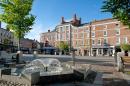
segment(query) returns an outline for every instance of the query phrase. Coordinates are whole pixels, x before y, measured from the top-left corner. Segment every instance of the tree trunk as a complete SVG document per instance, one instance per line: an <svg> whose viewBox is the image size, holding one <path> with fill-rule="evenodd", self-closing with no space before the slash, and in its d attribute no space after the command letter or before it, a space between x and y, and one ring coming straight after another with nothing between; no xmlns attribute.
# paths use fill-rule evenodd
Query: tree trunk
<svg viewBox="0 0 130 86"><path fill-rule="evenodd" d="M20 51L20 38L18 38L18 51Z"/></svg>

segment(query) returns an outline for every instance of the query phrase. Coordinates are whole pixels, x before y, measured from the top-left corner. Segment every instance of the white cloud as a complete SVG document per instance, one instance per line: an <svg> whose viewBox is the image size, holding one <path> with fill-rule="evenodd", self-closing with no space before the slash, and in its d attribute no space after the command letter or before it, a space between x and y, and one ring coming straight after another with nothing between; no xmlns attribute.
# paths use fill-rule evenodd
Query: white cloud
<svg viewBox="0 0 130 86"><path fill-rule="evenodd" d="M28 33L27 34L25 37L26 38L32 39L36 39L36 40L40 41L40 33L46 32L45 31L42 25L43 24L36 24L38 25L34 25L33 29Z"/></svg>

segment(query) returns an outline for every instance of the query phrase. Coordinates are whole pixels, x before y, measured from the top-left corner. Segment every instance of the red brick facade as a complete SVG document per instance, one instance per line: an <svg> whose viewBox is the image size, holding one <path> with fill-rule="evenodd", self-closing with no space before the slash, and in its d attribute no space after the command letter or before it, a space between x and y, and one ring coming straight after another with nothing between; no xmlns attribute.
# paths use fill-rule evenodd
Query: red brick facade
<svg viewBox="0 0 130 86"><path fill-rule="evenodd" d="M48 39L49 39L48 37L56 35L54 36L56 37L52 40L48 40L51 42L48 42L54 46L55 46L61 41L67 41L69 44L69 46L71 41L71 47L72 47L78 50L77 51L76 54L79 55L99 55L97 56L104 55L113 55L115 52L115 48L123 43L130 43L130 31L127 26L124 26L121 22L116 20L117 19L108 19L100 20L96 21L96 20L89 23L83 24L81 24L81 19L77 19L76 15L74 15L73 19L71 21L67 22L63 19L65 18L63 16L62 19L61 24L56 26L55 30L55 35L54 33L54 32L47 32L44 36L41 36L41 41L45 41L44 42Z"/></svg>
<svg viewBox="0 0 130 86"><path fill-rule="evenodd" d="M45 44L43 45L46 47L50 47L51 46L55 47L56 43L56 32L50 32L50 30L47 30L49 31L45 33L41 33L40 38L40 42Z"/></svg>

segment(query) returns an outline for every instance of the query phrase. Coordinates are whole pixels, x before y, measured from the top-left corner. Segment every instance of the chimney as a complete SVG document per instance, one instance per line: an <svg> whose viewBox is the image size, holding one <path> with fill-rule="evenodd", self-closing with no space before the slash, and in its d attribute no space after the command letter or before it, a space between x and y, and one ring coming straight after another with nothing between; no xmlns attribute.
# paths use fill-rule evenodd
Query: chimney
<svg viewBox="0 0 130 86"><path fill-rule="evenodd" d="M50 30L47 31L50 32Z"/></svg>
<svg viewBox="0 0 130 86"><path fill-rule="evenodd" d="M79 19L80 25L82 20L80 17Z"/></svg>
<svg viewBox="0 0 130 86"><path fill-rule="evenodd" d="M77 20L76 14L74 14L74 20Z"/></svg>
<svg viewBox="0 0 130 86"><path fill-rule="evenodd" d="M61 24L65 23L64 18L63 16L61 19Z"/></svg>

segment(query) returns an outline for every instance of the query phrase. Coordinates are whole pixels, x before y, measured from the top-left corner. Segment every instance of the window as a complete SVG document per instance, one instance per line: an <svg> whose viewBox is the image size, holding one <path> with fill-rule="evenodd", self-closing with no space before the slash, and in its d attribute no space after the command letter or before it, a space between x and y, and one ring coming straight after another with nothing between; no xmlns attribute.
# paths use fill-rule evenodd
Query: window
<svg viewBox="0 0 130 86"><path fill-rule="evenodd" d="M101 43L101 39L98 39L98 45L102 44Z"/></svg>
<svg viewBox="0 0 130 86"><path fill-rule="evenodd" d="M70 38L69 37L69 33L66 33L66 39Z"/></svg>
<svg viewBox="0 0 130 86"><path fill-rule="evenodd" d="M127 37L124 37L123 39L123 43L127 43L128 41Z"/></svg>
<svg viewBox="0 0 130 86"><path fill-rule="evenodd" d="M92 40L92 45L96 44L95 43L95 40L93 38Z"/></svg>
<svg viewBox="0 0 130 86"><path fill-rule="evenodd" d="M66 26L67 31L69 28L69 26Z"/></svg>
<svg viewBox="0 0 130 86"><path fill-rule="evenodd" d="M62 34L60 34L60 40L62 40Z"/></svg>
<svg viewBox="0 0 130 86"><path fill-rule="evenodd" d="M91 36L92 34L92 37L95 37L95 32L92 32Z"/></svg>
<svg viewBox="0 0 130 86"><path fill-rule="evenodd" d="M116 29L116 35L120 35L120 29Z"/></svg>
<svg viewBox="0 0 130 86"><path fill-rule="evenodd" d="M83 41L81 41L81 47L83 45Z"/></svg>
<svg viewBox="0 0 130 86"><path fill-rule="evenodd" d="M63 32L64 32L64 28L62 27L60 27L60 31Z"/></svg>
<svg viewBox="0 0 130 86"><path fill-rule="evenodd" d="M120 37L117 37L116 40L116 44L120 44Z"/></svg>
<svg viewBox="0 0 130 86"><path fill-rule="evenodd" d="M107 31L105 31L103 32L104 36L107 36Z"/></svg>
<svg viewBox="0 0 130 86"><path fill-rule="evenodd" d="M107 38L104 38L104 43L105 45L109 42L107 42Z"/></svg>

